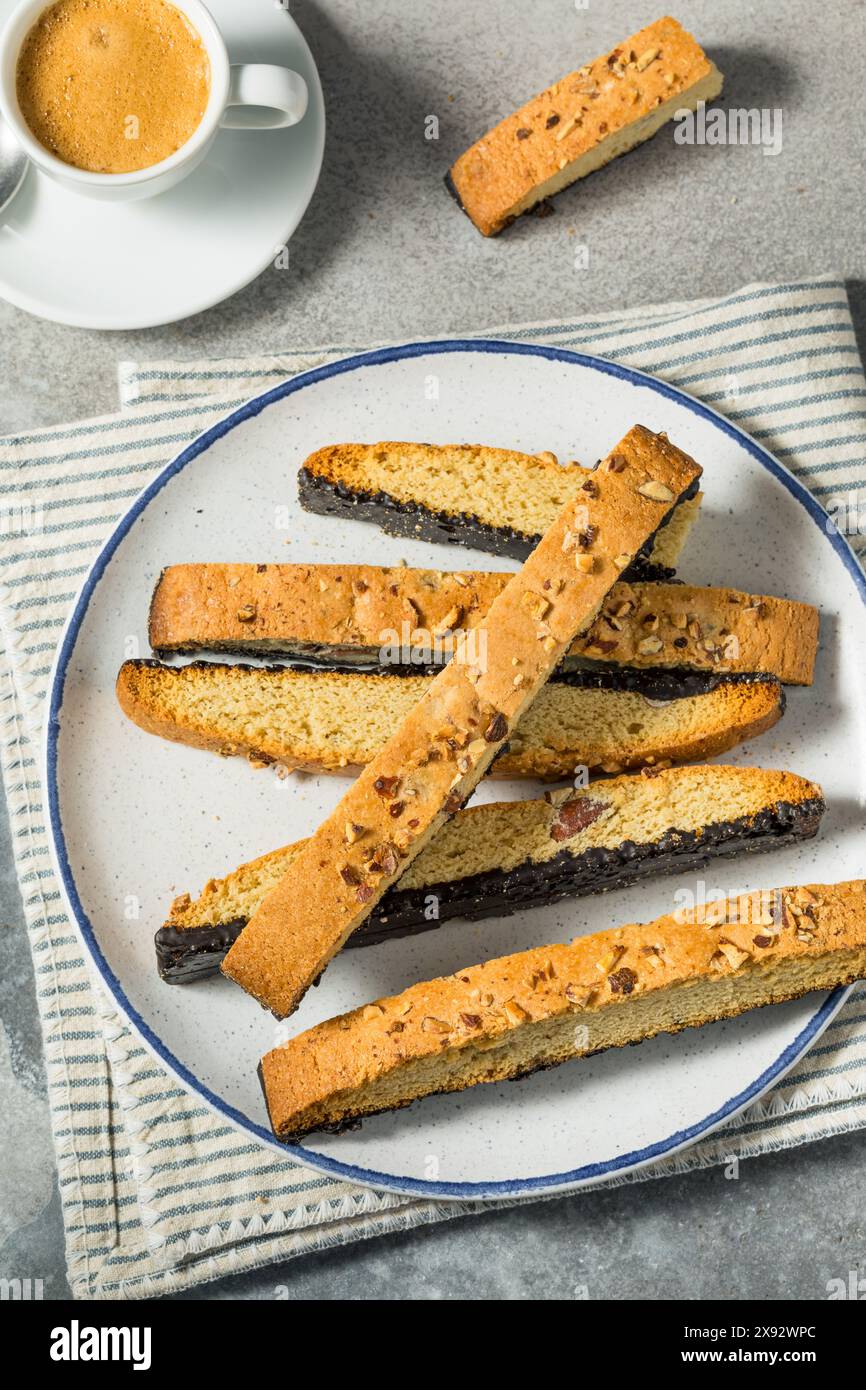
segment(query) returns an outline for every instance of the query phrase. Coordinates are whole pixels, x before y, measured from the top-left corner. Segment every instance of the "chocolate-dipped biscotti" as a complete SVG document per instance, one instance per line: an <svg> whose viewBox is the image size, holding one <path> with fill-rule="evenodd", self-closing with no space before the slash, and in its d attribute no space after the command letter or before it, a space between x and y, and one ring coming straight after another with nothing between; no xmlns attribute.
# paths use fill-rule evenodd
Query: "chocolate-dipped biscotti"
<svg viewBox="0 0 866 1390"><path fill-rule="evenodd" d="M373 444L348 443L326 446L308 457L298 474L299 499L304 509L322 515L375 522L391 535L434 542L457 544L524 561L571 495L591 496L594 472L575 463L560 464L552 453L529 454L477 445L434 445L422 443L382 442ZM654 536L647 539L620 577L627 579L670 579L701 500L696 488L680 500Z"/></svg>
<svg viewBox="0 0 866 1390"><path fill-rule="evenodd" d="M481 233L494 236L517 217L651 137L680 110L694 111L699 101L710 101L720 93L724 79L693 37L675 20L666 16L637 33L612 50L559 80L489 131L456 161L445 180L449 189Z"/></svg>
<svg viewBox="0 0 866 1390"><path fill-rule="evenodd" d="M126 715L148 733L228 756L245 756L256 768L277 764L279 772L354 773L374 760L395 728L430 690L434 677L312 671L199 662L177 667L140 660L125 662L117 678L117 696ZM608 772L713 757L767 731L782 716L785 696L778 682L771 677L717 675L700 672L621 670L557 672L513 728L488 772L493 778L569 778L580 768Z"/></svg>
<svg viewBox="0 0 866 1390"><path fill-rule="evenodd" d="M613 585L682 498L696 489L701 468L665 437L635 425L594 472L590 490L568 500L529 558L492 605L476 630L463 639L452 658L293 861L280 883L270 892L225 957L222 970L281 1018L292 1012L338 950L451 815L463 805L576 636L592 621Z"/></svg>
<svg viewBox="0 0 866 1390"><path fill-rule="evenodd" d="M374 913L347 940L346 947L365 946L438 927L455 918L478 920L628 885L639 878L679 872L706 864L711 859L776 848L815 836L825 807L820 787L791 773L722 766L692 766L604 780L584 790L552 791L547 799L487 804L457 812L380 901ZM154 936L159 973L168 983L187 983L214 973L234 940L302 847L300 842L265 855L208 884L195 901L186 893L173 902L168 919Z"/></svg>
<svg viewBox="0 0 866 1390"><path fill-rule="evenodd" d="M399 566L211 563L173 565L162 572L151 602L148 639L158 657L208 651L263 657L274 656L321 668L424 672L445 664L462 634L473 629L513 575L509 573L452 573ZM567 652L560 669L567 671L591 664L773 675L783 683L808 684L812 681L818 637L818 612L812 605L734 590L665 583L620 583L615 584L599 615Z"/></svg>
<svg viewBox="0 0 866 1390"><path fill-rule="evenodd" d="M788 887L711 903L695 909L577 939L571 944L539 948L462 969L454 975L420 984L316 1026L266 1054L260 1072L274 1134L288 1143L316 1130L343 1128L364 1116L403 1107L422 1097L517 1077L575 1058L737 1015L747 1010L850 983L866 976L866 880Z"/></svg>

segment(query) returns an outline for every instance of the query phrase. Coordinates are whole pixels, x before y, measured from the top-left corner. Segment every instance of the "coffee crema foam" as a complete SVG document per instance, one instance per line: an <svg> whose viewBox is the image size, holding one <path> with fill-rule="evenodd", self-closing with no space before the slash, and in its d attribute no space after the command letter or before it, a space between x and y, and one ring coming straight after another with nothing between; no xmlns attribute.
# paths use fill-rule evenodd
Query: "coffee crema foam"
<svg viewBox="0 0 866 1390"><path fill-rule="evenodd" d="M23 119L39 142L50 152L69 165L91 172L113 174L137 171L161 162L185 144L202 120L210 93L210 62L203 40L187 18L167 0L59 0L46 9L24 38L17 65L17 96Z"/></svg>

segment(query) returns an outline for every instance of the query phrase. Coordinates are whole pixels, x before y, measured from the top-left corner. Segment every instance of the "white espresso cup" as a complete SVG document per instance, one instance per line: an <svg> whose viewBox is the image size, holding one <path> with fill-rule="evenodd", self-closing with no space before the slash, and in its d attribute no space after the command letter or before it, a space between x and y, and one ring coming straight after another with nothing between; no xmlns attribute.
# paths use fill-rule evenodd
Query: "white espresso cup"
<svg viewBox="0 0 866 1390"><path fill-rule="evenodd" d="M258 131L277 129L295 124L305 116L309 94L303 77L286 67L264 64L231 65L220 29L201 0L170 0L178 10L186 16L199 34L210 61L210 92L203 118L189 139L172 155L153 165L127 173L107 174L81 170L57 158L38 141L23 118L17 99L17 63L24 39L41 14L49 7L50 0L22 0L0 33L0 112L34 165L55 180L85 195L110 201L129 201L148 197L172 187L193 170L206 155L221 127Z"/></svg>

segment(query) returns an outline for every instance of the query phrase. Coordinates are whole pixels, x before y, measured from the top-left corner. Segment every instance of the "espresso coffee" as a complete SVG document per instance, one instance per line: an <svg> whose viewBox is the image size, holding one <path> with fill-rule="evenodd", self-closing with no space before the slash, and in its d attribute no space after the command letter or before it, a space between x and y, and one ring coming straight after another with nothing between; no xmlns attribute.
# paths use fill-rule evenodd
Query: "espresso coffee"
<svg viewBox="0 0 866 1390"><path fill-rule="evenodd" d="M39 142L59 159L82 170L110 174L131 172L152 166L171 155L189 139L201 121L209 99L210 67L206 46L188 19L167 0L59 0L45 10L24 39L17 65L17 94L22 116Z"/></svg>

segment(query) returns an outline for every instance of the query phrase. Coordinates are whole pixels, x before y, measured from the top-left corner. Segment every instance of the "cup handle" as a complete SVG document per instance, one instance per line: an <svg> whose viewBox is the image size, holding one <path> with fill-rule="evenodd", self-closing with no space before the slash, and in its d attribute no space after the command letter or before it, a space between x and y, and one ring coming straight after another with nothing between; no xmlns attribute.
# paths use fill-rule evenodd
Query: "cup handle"
<svg viewBox="0 0 866 1390"><path fill-rule="evenodd" d="M308 101L307 84L299 74L282 66L262 64L240 64L231 66L229 98L221 123L224 128L261 130L283 128L299 122L306 112Z"/></svg>

